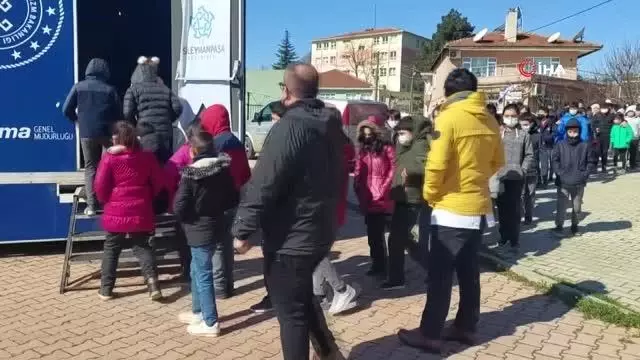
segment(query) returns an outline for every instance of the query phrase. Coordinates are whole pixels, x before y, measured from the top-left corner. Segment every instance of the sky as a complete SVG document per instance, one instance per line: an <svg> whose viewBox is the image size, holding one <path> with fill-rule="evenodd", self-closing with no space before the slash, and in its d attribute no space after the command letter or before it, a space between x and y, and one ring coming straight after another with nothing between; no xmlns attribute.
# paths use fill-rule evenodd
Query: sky
<svg viewBox="0 0 640 360"><path fill-rule="evenodd" d="M490 31L503 24L507 10L511 7L521 6L524 31L537 28L600 3L605 0L539 0L518 3L512 0L458 0L454 2L433 0L325 0L321 1L281 0L277 1L247 0L247 64L250 69L257 69L263 66L270 67L276 59L275 52L287 29L300 57L311 51L311 39L365 29L374 27L397 27L430 38L440 20L453 6L475 26L477 31L487 27ZM535 32L546 35L560 32L562 38L571 39L582 27L586 27L585 41L604 44L604 48L596 53L582 58L579 63L580 70L595 71L600 67L607 52L612 48L633 41L640 41L640 0L614 0L607 4Z"/></svg>

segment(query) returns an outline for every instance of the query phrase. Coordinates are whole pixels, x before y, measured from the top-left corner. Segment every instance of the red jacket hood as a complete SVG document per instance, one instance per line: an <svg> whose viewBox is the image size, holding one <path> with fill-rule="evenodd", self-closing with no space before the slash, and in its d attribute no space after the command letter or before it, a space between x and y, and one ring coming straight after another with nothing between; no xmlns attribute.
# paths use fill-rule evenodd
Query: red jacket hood
<svg viewBox="0 0 640 360"><path fill-rule="evenodd" d="M205 109L201 115L201 125L204 130L209 133L213 136L216 136L224 132L231 132L229 113L224 106L219 104L215 104Z"/></svg>

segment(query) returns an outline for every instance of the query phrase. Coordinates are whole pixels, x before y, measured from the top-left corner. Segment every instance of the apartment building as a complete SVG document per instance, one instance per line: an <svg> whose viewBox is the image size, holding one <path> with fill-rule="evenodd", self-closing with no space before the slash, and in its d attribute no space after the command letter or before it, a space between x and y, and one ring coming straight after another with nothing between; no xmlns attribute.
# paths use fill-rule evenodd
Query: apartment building
<svg viewBox="0 0 640 360"><path fill-rule="evenodd" d="M376 80L380 89L392 92L409 92L413 77L414 91L421 91L424 85L417 75L413 66L427 39L416 34L395 28L379 28L316 39L312 41L311 57L312 63L320 72L339 70L347 73L375 86Z"/></svg>
<svg viewBox="0 0 640 360"><path fill-rule="evenodd" d="M429 114L433 107L444 100L444 82L447 76L453 69L461 67L469 69L477 76L479 90L486 93L488 101L500 107L509 102L522 102L535 109L545 105L561 106L568 102L586 98L591 85L578 79L578 60L601 49L601 45L584 41L579 33L570 40L561 38L559 32L549 36L540 34L522 32L519 26L520 14L518 9L510 9L507 13L503 30L493 31L482 31L475 36L453 41L446 44L429 72L422 74L425 84L425 114Z"/></svg>

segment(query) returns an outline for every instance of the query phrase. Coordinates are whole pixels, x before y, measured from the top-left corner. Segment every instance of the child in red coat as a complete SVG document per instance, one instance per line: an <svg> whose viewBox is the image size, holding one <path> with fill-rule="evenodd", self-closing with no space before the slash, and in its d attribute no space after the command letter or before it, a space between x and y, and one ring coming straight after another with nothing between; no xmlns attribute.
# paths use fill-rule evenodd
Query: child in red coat
<svg viewBox="0 0 640 360"><path fill-rule="evenodd" d="M99 295L104 301L113 297L118 259L127 237L132 244L134 253L140 262L142 273L148 286L151 300L159 300L162 296L159 286L155 258L148 239L155 229L155 218L152 200L164 189L162 170L153 153L142 150L138 141L135 128L127 122L121 121L115 125L112 138L114 146L108 149L98 167L94 188L99 202L104 205L104 213L102 217L102 226L108 234L104 246L101 283Z"/></svg>

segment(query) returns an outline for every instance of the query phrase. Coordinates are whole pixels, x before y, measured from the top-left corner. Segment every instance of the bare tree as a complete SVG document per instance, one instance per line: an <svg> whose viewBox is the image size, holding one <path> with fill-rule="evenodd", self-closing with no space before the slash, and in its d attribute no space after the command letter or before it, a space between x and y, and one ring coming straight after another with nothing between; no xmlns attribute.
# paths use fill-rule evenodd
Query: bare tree
<svg viewBox="0 0 640 360"><path fill-rule="evenodd" d="M373 69L375 66L375 57L372 48L361 44L356 44L352 41L345 45L347 46L342 56L348 64L351 71L354 73L355 77L362 78L367 82L371 83L374 73Z"/></svg>
<svg viewBox="0 0 640 360"><path fill-rule="evenodd" d="M633 43L629 43L613 49L605 56L601 72L605 75L606 81L615 85L618 93L613 95L623 103L634 104L638 102L640 94L640 41Z"/></svg>

